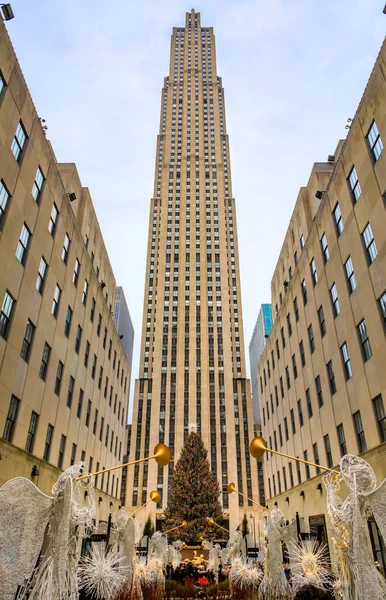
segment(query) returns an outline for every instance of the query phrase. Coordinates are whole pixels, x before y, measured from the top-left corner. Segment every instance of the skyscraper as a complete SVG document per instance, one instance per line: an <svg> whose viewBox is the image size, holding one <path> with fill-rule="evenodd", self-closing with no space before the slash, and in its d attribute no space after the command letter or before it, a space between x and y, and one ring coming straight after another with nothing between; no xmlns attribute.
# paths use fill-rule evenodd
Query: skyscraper
<svg viewBox="0 0 386 600"><path fill-rule="evenodd" d="M215 40L212 28L200 27L200 14L192 10L186 17L185 27L174 28L171 41L170 71L162 91L160 129L157 141L154 193L151 201L139 378L135 387L130 459L150 455L158 441L169 445L175 461L188 434L189 424L196 424L206 446L212 470L217 475L222 492L221 499L225 514L229 511L231 529L238 525L245 508L243 498L226 493L228 483L234 481L238 489L249 496L257 496L257 469L250 470L249 444L253 433L252 410L249 381L246 377L235 207L232 191L229 152L222 81L217 75ZM151 490L157 488L163 500L157 507L157 517L162 518L162 509L166 504L174 463L163 469L153 462L135 466L133 476L129 478L126 505L136 506L146 501Z"/></svg>
<svg viewBox="0 0 386 600"><path fill-rule="evenodd" d="M271 304L262 304L256 322L249 346L250 371L252 391L254 425L261 425L259 399L259 394L257 372L257 366L261 355L264 349L267 340L272 329L272 309Z"/></svg>

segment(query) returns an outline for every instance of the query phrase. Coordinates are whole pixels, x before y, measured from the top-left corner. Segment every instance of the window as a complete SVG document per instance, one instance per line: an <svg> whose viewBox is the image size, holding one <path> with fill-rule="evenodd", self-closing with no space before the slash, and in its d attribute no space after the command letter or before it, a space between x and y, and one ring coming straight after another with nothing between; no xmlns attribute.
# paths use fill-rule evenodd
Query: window
<svg viewBox="0 0 386 600"><path fill-rule="evenodd" d="M286 441L288 441L289 440L289 436L288 423L287 417L285 417L284 420L285 437Z"/></svg>
<svg viewBox="0 0 386 600"><path fill-rule="evenodd" d="M27 437L25 450L30 453L34 452L33 451L34 443L38 420L39 415L34 411L32 411L30 421Z"/></svg>
<svg viewBox="0 0 386 600"><path fill-rule="evenodd" d="M360 453L365 452L367 449L367 445L364 431L361 416L360 411L357 411L357 412L353 414L353 417L355 429L357 437L358 448Z"/></svg>
<svg viewBox="0 0 386 600"><path fill-rule="evenodd" d="M97 357L94 353L93 360L93 362L91 375L94 380L95 378L95 374L97 362Z"/></svg>
<svg viewBox="0 0 386 600"><path fill-rule="evenodd" d="M40 262L37 279L36 286L36 288L41 295L43 292L45 278L48 266L44 258L42 257Z"/></svg>
<svg viewBox="0 0 386 600"><path fill-rule="evenodd" d="M62 379L64 364L60 361L59 360L58 364L54 390L55 394L59 396L60 395L60 391Z"/></svg>
<svg viewBox="0 0 386 600"><path fill-rule="evenodd" d="M309 388L307 388L305 394L306 392L306 400L308 417L310 418L313 416L313 412L312 405L311 396Z"/></svg>
<svg viewBox="0 0 386 600"><path fill-rule="evenodd" d="M88 292L88 286L89 288L88 282L89 281L85 280L82 295L82 304L85 305L86 305Z"/></svg>
<svg viewBox="0 0 386 600"><path fill-rule="evenodd" d="M323 395L321 382L319 374L315 379L315 383L316 391L318 399L318 405L320 409L324 404Z"/></svg>
<svg viewBox="0 0 386 600"><path fill-rule="evenodd" d="M6 340L8 335L10 323L13 311L15 300L7 290L4 297L0 315L0 335Z"/></svg>
<svg viewBox="0 0 386 600"><path fill-rule="evenodd" d="M20 402L21 401L12 395L6 420L3 435L3 439L8 442L12 443L16 421L17 419Z"/></svg>
<svg viewBox="0 0 386 600"><path fill-rule="evenodd" d="M373 121L369 131L366 137L368 145L372 155L375 163L377 161L383 149L383 144L375 121Z"/></svg>
<svg viewBox="0 0 386 600"><path fill-rule="evenodd" d="M73 312L70 306L68 306L65 322L64 327L64 335L65 333L66 337L69 337L70 330L72 318L72 314Z"/></svg>
<svg viewBox="0 0 386 600"><path fill-rule="evenodd" d="M330 294L332 305L333 312L335 319L339 314L340 312L340 308L338 296L336 284L334 283L330 289Z"/></svg>
<svg viewBox="0 0 386 600"><path fill-rule="evenodd" d="M74 442L72 445L71 457L70 460L70 465L72 466L75 462L76 456L77 446Z"/></svg>
<svg viewBox="0 0 386 600"><path fill-rule="evenodd" d="M84 361L84 365L87 369L88 365L90 349L90 344L88 340L86 342L85 352Z"/></svg>
<svg viewBox="0 0 386 600"><path fill-rule="evenodd" d="M80 263L78 259L76 259L73 273L73 277L72 280L75 286L77 286L79 276L80 268Z"/></svg>
<svg viewBox="0 0 386 600"><path fill-rule="evenodd" d="M40 198L44 181L44 177L39 165L36 173L34 182L32 190L32 194L36 202L39 203Z"/></svg>
<svg viewBox="0 0 386 600"><path fill-rule="evenodd" d="M297 323L299 320L299 313L297 297L296 296L293 302L295 317Z"/></svg>
<svg viewBox="0 0 386 600"><path fill-rule="evenodd" d="M72 376L70 376L68 389L67 400L67 407L70 408L71 408L72 404L73 395L75 380Z"/></svg>
<svg viewBox="0 0 386 600"><path fill-rule="evenodd" d="M19 261L22 265L25 265L29 243L30 241L31 234L28 228L24 222L21 232L16 252L16 256Z"/></svg>
<svg viewBox="0 0 386 600"><path fill-rule="evenodd" d="M301 284L302 292L302 293L304 305L306 305L308 301L308 297L306 283L304 279L303 280Z"/></svg>
<svg viewBox="0 0 386 600"><path fill-rule="evenodd" d="M335 224L337 235L338 238L342 232L344 228L344 226L340 208L339 203L337 203L333 211L333 213Z"/></svg>
<svg viewBox="0 0 386 600"><path fill-rule="evenodd" d="M333 465L333 461L331 447L330 441L329 434L325 434L327 435L324 435L324 442L326 455L327 461L327 466L331 469Z"/></svg>
<svg viewBox="0 0 386 600"><path fill-rule="evenodd" d="M0 100L2 96L6 85L5 81L0 70Z"/></svg>
<svg viewBox="0 0 386 600"><path fill-rule="evenodd" d="M97 333L98 337L100 336L101 326L102 321L102 317L100 313L99 312L98 320L97 329Z"/></svg>
<svg viewBox="0 0 386 600"><path fill-rule="evenodd" d="M288 366L285 367L286 379L287 389L290 389L291 386L289 372Z"/></svg>
<svg viewBox="0 0 386 600"><path fill-rule="evenodd" d="M95 436L97 427L98 419L98 411L99 410L95 409L94 421L93 426L93 433Z"/></svg>
<svg viewBox="0 0 386 600"><path fill-rule="evenodd" d="M347 454L347 449L343 424L341 424L337 426L337 432L340 449L341 455L342 457Z"/></svg>
<svg viewBox="0 0 386 600"><path fill-rule="evenodd" d="M25 145L26 139L26 134L22 122L20 121L17 126L16 132L11 146L11 150L16 160L20 163L22 157L22 153Z"/></svg>
<svg viewBox="0 0 386 600"><path fill-rule="evenodd" d="M56 318L57 318L61 294L61 290L58 284L56 284L54 294L51 311L52 315Z"/></svg>
<svg viewBox="0 0 386 600"><path fill-rule="evenodd" d="M304 235L302 234L300 238L300 245L303 250L305 244Z"/></svg>
<svg viewBox="0 0 386 600"><path fill-rule="evenodd" d="M1 226L6 210L7 205L10 195L8 191L5 186L4 182L0 179L0 226Z"/></svg>
<svg viewBox="0 0 386 600"><path fill-rule="evenodd" d="M352 197L354 204L357 202L361 194L361 189L356 170L354 165L348 177L348 179L349 185L352 193Z"/></svg>
<svg viewBox="0 0 386 600"><path fill-rule="evenodd" d="M283 349L284 349L286 345L285 338L284 329L282 326L281 330L281 334L282 342Z"/></svg>
<svg viewBox="0 0 386 600"><path fill-rule="evenodd" d="M104 331L103 342L103 346L104 350L106 347L107 333L107 329L105 326Z"/></svg>
<svg viewBox="0 0 386 600"><path fill-rule="evenodd" d="M43 457L43 460L48 461L50 457L51 444L53 435L54 427L50 424L48 424L45 442Z"/></svg>
<svg viewBox="0 0 386 600"><path fill-rule="evenodd" d="M314 337L312 323L308 328L308 334L310 349L311 355L315 350L315 342Z"/></svg>
<svg viewBox="0 0 386 600"><path fill-rule="evenodd" d="M320 240L323 258L324 262L326 263L329 259L330 256L328 247L327 238L325 233L323 233L321 240Z"/></svg>
<svg viewBox="0 0 386 600"><path fill-rule="evenodd" d="M88 400L87 409L85 423L86 427L89 427L90 418L91 412L91 408L92 404L90 399Z"/></svg>
<svg viewBox="0 0 386 600"><path fill-rule="evenodd" d="M57 222L59 214L59 212L55 203L54 203L52 208L49 222L48 229L53 238L54 237L56 229Z"/></svg>
<svg viewBox="0 0 386 600"><path fill-rule="evenodd" d="M41 363L39 371L39 376L44 382L46 379L47 372L50 356L51 348L46 342L44 346Z"/></svg>
<svg viewBox="0 0 386 600"><path fill-rule="evenodd" d="M317 443L315 443L313 444L313 448L314 460L315 464L319 465L320 464L319 460L319 456ZM320 468L318 467L316 467L316 473L319 474L320 472Z"/></svg>
<svg viewBox="0 0 386 600"><path fill-rule="evenodd" d="M294 379L296 379L298 375L296 360L296 357L294 353L292 356L292 363L293 369Z"/></svg>
<svg viewBox="0 0 386 600"><path fill-rule="evenodd" d="M301 469L300 462L298 461L296 461L297 478L298 484L300 484L302 480L301 479ZM299 458L298 456L297 458Z"/></svg>
<svg viewBox="0 0 386 600"><path fill-rule="evenodd" d="M291 336L292 334L292 327L291 322L290 313L288 313L286 319L287 317L287 321L288 335Z"/></svg>
<svg viewBox="0 0 386 600"><path fill-rule="evenodd" d="M345 263L345 267L348 285L350 293L351 293L356 289L357 285L356 279L354 271L351 257L349 256Z"/></svg>
<svg viewBox="0 0 386 600"><path fill-rule="evenodd" d="M362 350L362 354L364 362L368 361L372 356L372 352L367 330L365 319L363 319L357 326L358 333L361 346Z"/></svg>
<svg viewBox="0 0 386 600"><path fill-rule="evenodd" d="M81 417L82 408L83 402L84 392L81 388L79 391L78 403L77 408L77 418L80 419Z"/></svg>
<svg viewBox="0 0 386 600"><path fill-rule="evenodd" d="M28 320L25 332L21 350L20 356L28 363L35 329L35 325L33 324L31 320Z"/></svg>
<svg viewBox="0 0 386 600"><path fill-rule="evenodd" d="M64 456L65 451L66 441L66 436L62 434L61 437L59 449L58 458L58 468L62 469Z"/></svg>
<svg viewBox="0 0 386 600"><path fill-rule="evenodd" d="M386 327L386 291L385 291L378 300L380 310L383 321L384 326Z"/></svg>
<svg viewBox="0 0 386 600"><path fill-rule="evenodd" d="M291 424L292 428L292 434L295 435L296 433L296 427L295 420L294 411L292 408L290 411Z"/></svg>
<svg viewBox="0 0 386 600"><path fill-rule="evenodd" d="M369 222L362 233L362 237L366 252L367 259L369 264L373 263L378 254L378 253L371 226Z"/></svg>
<svg viewBox="0 0 386 600"><path fill-rule="evenodd" d="M310 478L310 466L307 464L305 464L306 478L308 481ZM304 459L306 461L308 461L308 452L306 449L303 453Z"/></svg>
<svg viewBox="0 0 386 600"><path fill-rule="evenodd" d="M78 324L75 342L75 351L78 355L79 353L80 346L82 334L82 327Z"/></svg>
<svg viewBox="0 0 386 600"><path fill-rule="evenodd" d="M318 282L318 276L316 267L316 263L314 258L312 258L310 265L311 274L314 287Z"/></svg>
<svg viewBox="0 0 386 600"><path fill-rule="evenodd" d="M96 303L95 298L92 299L92 304L90 312L90 320L93 324L94 320L95 311Z"/></svg>
<svg viewBox="0 0 386 600"><path fill-rule="evenodd" d="M301 340L299 344L299 348L300 352L301 360L302 367L304 367L306 363L305 357L305 353L303 340Z"/></svg>
<svg viewBox="0 0 386 600"><path fill-rule="evenodd" d="M344 342L341 347L341 353L344 371L346 380L350 379L352 377L353 373L349 354L348 347L346 342Z"/></svg>
<svg viewBox="0 0 386 600"><path fill-rule="evenodd" d="M276 340L275 342L276 348L277 358L279 361L280 357L280 352L278 340Z"/></svg>
<svg viewBox="0 0 386 600"><path fill-rule="evenodd" d="M291 461L289 464L290 481L291 488L292 487L294 487L294 484L293 469Z"/></svg>
<svg viewBox="0 0 386 600"><path fill-rule="evenodd" d="M303 415L301 402L300 398L297 403L298 410L299 422L301 428L304 424Z"/></svg>
<svg viewBox="0 0 386 600"><path fill-rule="evenodd" d="M102 380L103 376L103 368L104 367L100 366L100 369L98 381L98 389L101 389Z"/></svg>
<svg viewBox="0 0 386 600"><path fill-rule="evenodd" d="M383 400L382 395L378 395L377 397L373 399L373 405L379 433L381 443L386 442L386 418Z"/></svg>
<svg viewBox="0 0 386 600"><path fill-rule="evenodd" d="M323 308L321 305L318 310L318 315L320 327L321 335L323 338L326 333L326 326Z"/></svg>
<svg viewBox="0 0 386 600"><path fill-rule="evenodd" d="M62 255L61 256L64 263L67 264L71 241L67 233L65 235L62 251Z"/></svg>

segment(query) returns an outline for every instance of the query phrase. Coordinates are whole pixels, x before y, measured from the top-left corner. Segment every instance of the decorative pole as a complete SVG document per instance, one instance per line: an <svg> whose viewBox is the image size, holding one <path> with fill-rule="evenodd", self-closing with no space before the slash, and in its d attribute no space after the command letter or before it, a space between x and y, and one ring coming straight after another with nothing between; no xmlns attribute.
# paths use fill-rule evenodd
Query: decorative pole
<svg viewBox="0 0 386 600"><path fill-rule="evenodd" d="M270 511L255 501L253 499L242 493L237 490L234 483L233 482L228 485L227 489L227 493L230 495L231 493L235 492L239 495L247 499L254 504L258 506L264 511L269 513Z"/></svg>
<svg viewBox="0 0 386 600"><path fill-rule="evenodd" d="M161 498L160 494L158 491L154 490L150 492L150 496L149 500L135 510L131 515L131 517L132 517L148 504L152 501L155 503L156 503L160 502Z"/></svg>
<svg viewBox="0 0 386 600"><path fill-rule="evenodd" d="M183 520L180 525L173 527L163 532L162 533L166 535L167 534L177 529L184 528L188 527L187 526L187 521Z"/></svg>
<svg viewBox="0 0 386 600"><path fill-rule="evenodd" d="M280 452L267 447L266 442L263 437L255 437L252 441L250 445L250 453L254 458L258 459L262 457L266 451L288 458L295 461L299 462L333 473L340 474L339 471L330 468L322 465L313 463L309 461Z"/></svg>

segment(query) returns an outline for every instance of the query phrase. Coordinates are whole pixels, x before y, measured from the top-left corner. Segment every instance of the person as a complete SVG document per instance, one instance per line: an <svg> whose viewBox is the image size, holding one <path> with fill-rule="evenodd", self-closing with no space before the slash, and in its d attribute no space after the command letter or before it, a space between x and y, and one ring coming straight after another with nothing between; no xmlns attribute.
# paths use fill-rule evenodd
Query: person
<svg viewBox="0 0 386 600"><path fill-rule="evenodd" d="M174 573L174 569L172 563L173 562L169 562L166 566L166 579L170 579L169 580L173 579Z"/></svg>
<svg viewBox="0 0 386 600"><path fill-rule="evenodd" d="M296 594L293 600L330 600L331 598L330 594L326 591L313 585L307 585L300 588Z"/></svg>
<svg viewBox="0 0 386 600"><path fill-rule="evenodd" d="M218 584L219 584L223 581L222 574L223 566L221 562L220 561L218 568Z"/></svg>

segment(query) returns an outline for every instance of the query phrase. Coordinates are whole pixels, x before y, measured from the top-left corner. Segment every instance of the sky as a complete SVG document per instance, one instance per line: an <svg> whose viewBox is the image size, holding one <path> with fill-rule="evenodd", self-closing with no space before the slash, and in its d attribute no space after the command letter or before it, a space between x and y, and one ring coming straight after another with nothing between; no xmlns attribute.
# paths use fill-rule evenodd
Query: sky
<svg viewBox="0 0 386 600"><path fill-rule="evenodd" d="M230 145L233 192L236 202L246 354L260 305L270 301L270 282L300 187L306 184L314 162L325 161L346 134L346 120L354 115L385 35L386 18L383 0L198 0L194 3L174 0L11 0L15 18L6 24L39 115L46 119L47 133L59 162L75 162L83 185L90 190L118 285L123 286L136 332L131 392L138 372L149 210L154 178L156 139L159 127L161 89L169 68L170 38L173 26L184 26L186 10L201 11L201 26L213 26L216 38L217 68L225 89L225 109Z"/></svg>

